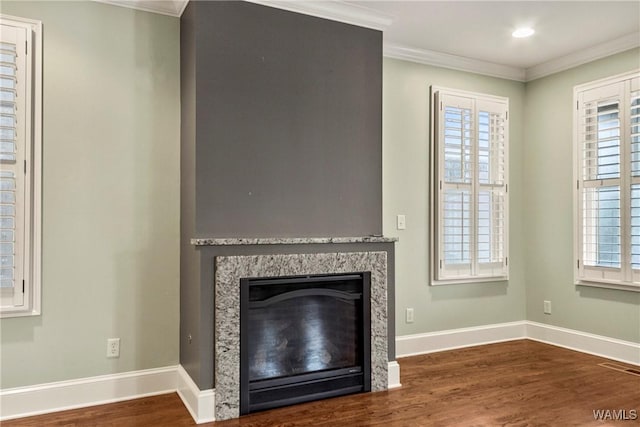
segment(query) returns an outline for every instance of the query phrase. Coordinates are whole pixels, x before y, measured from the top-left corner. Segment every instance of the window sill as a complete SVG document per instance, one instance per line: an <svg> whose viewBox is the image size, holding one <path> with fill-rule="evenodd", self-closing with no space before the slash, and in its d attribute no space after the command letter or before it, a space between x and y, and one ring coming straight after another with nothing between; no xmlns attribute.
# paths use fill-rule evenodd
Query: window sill
<svg viewBox="0 0 640 427"><path fill-rule="evenodd" d="M600 282L580 281L576 281L574 284L577 286L582 286L603 288L610 289L626 291L635 292L640 292L640 284L627 284L611 282Z"/></svg>
<svg viewBox="0 0 640 427"><path fill-rule="evenodd" d="M17 310L5 309L3 308L0 312L0 318L11 318L22 317L37 316L41 315L40 310L32 309L23 309Z"/></svg>
<svg viewBox="0 0 640 427"><path fill-rule="evenodd" d="M509 280L509 276L500 276L488 277L477 276L473 277L468 277L452 279L435 280L431 280L430 285L433 286L451 285L460 284L474 284L496 282L504 282Z"/></svg>

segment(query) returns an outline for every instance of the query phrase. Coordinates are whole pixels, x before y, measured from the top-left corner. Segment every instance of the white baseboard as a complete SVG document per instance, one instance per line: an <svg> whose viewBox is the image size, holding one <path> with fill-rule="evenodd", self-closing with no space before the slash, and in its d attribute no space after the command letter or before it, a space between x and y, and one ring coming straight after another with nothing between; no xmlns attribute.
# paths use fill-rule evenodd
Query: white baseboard
<svg viewBox="0 0 640 427"><path fill-rule="evenodd" d="M513 322L442 331L420 334L400 336L396 338L396 356L399 358L467 347L507 341L526 338L526 321Z"/></svg>
<svg viewBox="0 0 640 427"><path fill-rule="evenodd" d="M178 368L178 384L177 391L184 404L197 424L205 423L215 421L215 400L214 389L201 391L197 386L181 365ZM401 387L400 378L400 366L395 360L388 363L388 388L391 389Z"/></svg>
<svg viewBox="0 0 640 427"><path fill-rule="evenodd" d="M0 390L0 421L127 400L156 395L177 392L197 424L214 421L214 393L213 389L200 391L181 365L161 368L152 369L23 387ZM640 366L640 344L530 321L515 322L396 337L397 358L448 350L526 338L606 358ZM388 385L390 389L400 387L400 368L397 362L393 361L388 364Z"/></svg>
<svg viewBox="0 0 640 427"><path fill-rule="evenodd" d="M171 366L162 368L142 370L118 374L106 375L66 381L55 382L31 386L0 390L0 420L6 420L115 402L162 394L175 392L177 384L177 366Z"/></svg>
<svg viewBox="0 0 640 427"><path fill-rule="evenodd" d="M397 358L474 346L521 339L529 339L594 355L635 365L640 365L640 344L555 326L528 321L522 321L500 324L494 324L476 327L449 330L422 334L400 336L396 338L396 354Z"/></svg>
<svg viewBox="0 0 640 427"><path fill-rule="evenodd" d="M398 388L401 387L400 378L400 367L397 361L389 361L388 364L388 389Z"/></svg>
<svg viewBox="0 0 640 427"><path fill-rule="evenodd" d="M177 369L178 377L177 392L196 423L198 424L215 421L215 402L214 389L204 390L200 390L182 366L180 364Z"/></svg>
<svg viewBox="0 0 640 427"><path fill-rule="evenodd" d="M530 321L528 321L526 326L527 332L527 338L537 341L582 352L635 365L640 365L640 344L607 337Z"/></svg>

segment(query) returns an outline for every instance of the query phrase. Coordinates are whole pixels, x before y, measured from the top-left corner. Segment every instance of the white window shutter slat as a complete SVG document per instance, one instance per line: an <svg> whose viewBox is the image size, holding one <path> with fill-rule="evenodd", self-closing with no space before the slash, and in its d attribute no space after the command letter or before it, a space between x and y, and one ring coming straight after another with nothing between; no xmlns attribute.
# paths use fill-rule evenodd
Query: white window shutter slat
<svg viewBox="0 0 640 427"><path fill-rule="evenodd" d="M640 284L640 78L637 73L612 78L606 81L577 86L574 90L577 107L575 119L576 180L576 256L578 260L576 268L576 283L581 284L593 284L629 288Z"/></svg>
<svg viewBox="0 0 640 427"><path fill-rule="evenodd" d="M508 141L507 100L457 91L437 90L434 94L434 100L435 176L437 194L433 211L437 217L433 228L436 240L437 258L434 262L435 282L482 280L493 278L501 280L508 276L508 195L507 190L508 160L507 145Z"/></svg>
<svg viewBox="0 0 640 427"><path fill-rule="evenodd" d="M25 88L27 61L24 49L27 39L27 29L3 25L0 28L0 293L2 306L19 307L24 304L25 294L23 289L25 249L25 178L23 170L26 152L26 92Z"/></svg>

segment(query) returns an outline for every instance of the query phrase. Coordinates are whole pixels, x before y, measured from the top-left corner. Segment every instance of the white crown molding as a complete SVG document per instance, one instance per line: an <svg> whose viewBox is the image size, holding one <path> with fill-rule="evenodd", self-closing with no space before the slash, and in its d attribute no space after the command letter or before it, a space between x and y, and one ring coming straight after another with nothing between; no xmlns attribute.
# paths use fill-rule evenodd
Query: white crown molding
<svg viewBox="0 0 640 427"><path fill-rule="evenodd" d="M179 3L178 10L178 17L181 17L189 2L189 0L173 0L178 3Z"/></svg>
<svg viewBox="0 0 640 427"><path fill-rule="evenodd" d="M392 17L379 11L362 6L358 6L338 1L306 1L284 0L244 0L248 2L317 17L382 31L392 24ZM143 0L93 0L93 1L139 10L167 15L180 18L190 0L169 0L165 1Z"/></svg>
<svg viewBox="0 0 640 427"><path fill-rule="evenodd" d="M357 6L339 1L319 1L265 0L244 0L248 2L313 16L382 31L391 25L393 18L388 15L372 9L361 6Z"/></svg>
<svg viewBox="0 0 640 427"><path fill-rule="evenodd" d="M531 81L633 48L640 46L640 31L530 67L526 69L460 56L391 43L384 43L383 54L387 57L434 66L523 82ZM370 8L348 4L342 1L332 1L260 0L244 0L248 2L312 16L383 31L393 23L393 17ZM143 0L92 0L98 2L177 17L181 16L190 0L169 0L165 1Z"/></svg>
<svg viewBox="0 0 640 427"><path fill-rule="evenodd" d="M404 60L433 66L474 73L495 77L524 82L525 80L525 70L520 68L498 64L470 58L428 50L418 49L396 44L385 42L383 46L383 55L390 58Z"/></svg>
<svg viewBox="0 0 640 427"><path fill-rule="evenodd" d="M607 42L596 45L586 49L582 50L527 68L525 73L526 77L526 81L530 81L572 68L593 61L640 46L640 32L636 32Z"/></svg>
<svg viewBox="0 0 640 427"><path fill-rule="evenodd" d="M164 1L144 0L91 0L93 1L127 8L149 12L175 17L180 17L186 6L189 0L168 0Z"/></svg>

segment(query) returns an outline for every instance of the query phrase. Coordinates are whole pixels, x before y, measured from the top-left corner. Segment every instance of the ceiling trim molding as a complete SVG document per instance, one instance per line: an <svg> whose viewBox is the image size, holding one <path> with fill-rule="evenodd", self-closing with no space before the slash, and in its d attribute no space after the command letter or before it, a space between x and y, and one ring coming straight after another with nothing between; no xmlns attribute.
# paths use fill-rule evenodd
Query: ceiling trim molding
<svg viewBox="0 0 640 427"><path fill-rule="evenodd" d="M365 7L348 4L341 1L334 1L330 2L324 1L252 0L244 0L248 2L289 11L345 23L382 31L392 24L393 17L375 10Z"/></svg>
<svg viewBox="0 0 640 427"><path fill-rule="evenodd" d="M181 4L178 11L178 17L181 17L189 2L189 0L173 0L181 3Z"/></svg>
<svg viewBox="0 0 640 427"><path fill-rule="evenodd" d="M633 48L640 47L640 32L636 32L611 41L599 44L525 69L476 59L386 42L383 46L383 56L434 66L523 82L531 81ZM393 23L393 17L370 8L348 4L342 1L333 1L249 0L243 0L248 2L312 16L383 31ZM176 17L180 17L190 0L176 0L161 2L146 0L92 0L102 3Z"/></svg>
<svg viewBox="0 0 640 427"><path fill-rule="evenodd" d="M383 55L386 57L404 60L434 66L479 74L523 82L525 81L525 70L520 68L498 64L470 58L459 56L428 50L418 49L390 43L384 43L383 48Z"/></svg>
<svg viewBox="0 0 640 427"><path fill-rule="evenodd" d="M131 9L154 13L175 17L180 17L189 0L177 0L162 2L157 2L145 0L92 0L92 1ZM170 3L173 7L169 8L161 7L163 5L169 5Z"/></svg>
<svg viewBox="0 0 640 427"><path fill-rule="evenodd" d="M636 32L631 34L572 53L531 67L527 68L525 73L526 81L530 81L572 68L593 61L640 46L640 32Z"/></svg>

